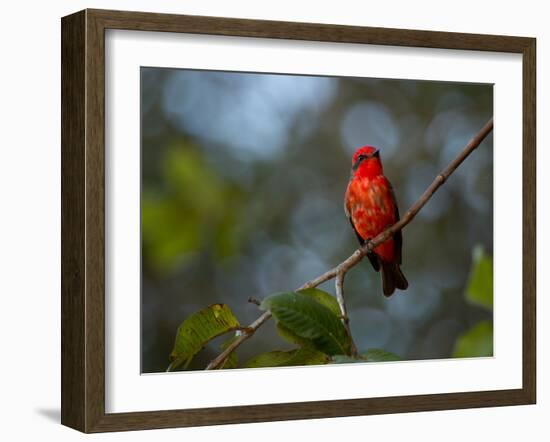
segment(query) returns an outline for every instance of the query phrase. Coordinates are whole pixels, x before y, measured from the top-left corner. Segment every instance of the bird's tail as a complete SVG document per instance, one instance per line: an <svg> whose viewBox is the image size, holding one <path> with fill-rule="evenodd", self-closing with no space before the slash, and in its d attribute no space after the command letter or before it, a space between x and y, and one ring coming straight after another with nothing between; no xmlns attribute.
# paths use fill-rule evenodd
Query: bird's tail
<svg viewBox="0 0 550 442"><path fill-rule="evenodd" d="M383 292L386 297L391 296L394 292L396 288L401 290L405 290L408 286L408 282L397 263L393 263L381 262L381 268L383 288Z"/></svg>

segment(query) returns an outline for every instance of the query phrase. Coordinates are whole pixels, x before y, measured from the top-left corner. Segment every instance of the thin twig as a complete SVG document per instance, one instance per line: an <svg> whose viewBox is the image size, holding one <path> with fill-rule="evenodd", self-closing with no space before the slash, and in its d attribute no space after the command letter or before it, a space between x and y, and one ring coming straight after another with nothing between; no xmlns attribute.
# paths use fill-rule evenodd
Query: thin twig
<svg viewBox="0 0 550 442"><path fill-rule="evenodd" d="M254 304L258 306L260 306L261 302L255 298L253 297L249 297L248 300L248 302Z"/></svg>
<svg viewBox="0 0 550 442"><path fill-rule="evenodd" d="M349 319L345 302L344 295L344 280L346 272L342 271L337 273L335 280L335 286L336 296L340 309L342 317L342 321L349 337L351 342L351 355L356 357L357 353L357 348L353 339L349 323Z"/></svg>
<svg viewBox="0 0 550 442"><path fill-rule="evenodd" d="M412 221L417 214L439 188L462 163L481 143L493 129L493 118L491 118L483 127L468 143L460 153L434 180L421 196L409 209L399 221L381 233L358 249L343 262L314 279L307 282L297 289L298 290L315 287L327 281L336 277L340 273L344 274L364 258L365 255L399 231ZM229 355L233 351L254 334L258 328L270 318L271 314L267 311L252 323L249 327L245 328L240 336L219 355L208 364L207 370L218 368Z"/></svg>

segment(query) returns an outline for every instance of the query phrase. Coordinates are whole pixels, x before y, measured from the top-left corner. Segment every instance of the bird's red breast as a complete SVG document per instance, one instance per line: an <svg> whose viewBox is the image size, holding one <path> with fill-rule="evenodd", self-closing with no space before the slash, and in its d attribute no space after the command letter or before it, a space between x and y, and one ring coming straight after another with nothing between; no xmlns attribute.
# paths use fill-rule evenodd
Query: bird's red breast
<svg viewBox="0 0 550 442"><path fill-rule="evenodd" d="M383 173L383 169L375 147L365 146L357 151L354 156L352 174L345 194L345 208L358 235L365 241L373 238L398 220L398 213L395 199L391 185ZM396 252L393 238L390 238L373 250L384 261L393 263L396 258ZM363 154L366 158L362 159Z"/></svg>

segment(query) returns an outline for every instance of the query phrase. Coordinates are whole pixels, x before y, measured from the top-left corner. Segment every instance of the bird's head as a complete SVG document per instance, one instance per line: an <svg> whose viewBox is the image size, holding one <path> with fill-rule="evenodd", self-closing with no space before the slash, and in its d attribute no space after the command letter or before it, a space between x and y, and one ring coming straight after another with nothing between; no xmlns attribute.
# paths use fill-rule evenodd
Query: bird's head
<svg viewBox="0 0 550 442"><path fill-rule="evenodd" d="M363 146L356 151L353 157L352 164L352 173L354 176L363 177L376 176L383 173L382 164L381 165L379 150L372 146Z"/></svg>

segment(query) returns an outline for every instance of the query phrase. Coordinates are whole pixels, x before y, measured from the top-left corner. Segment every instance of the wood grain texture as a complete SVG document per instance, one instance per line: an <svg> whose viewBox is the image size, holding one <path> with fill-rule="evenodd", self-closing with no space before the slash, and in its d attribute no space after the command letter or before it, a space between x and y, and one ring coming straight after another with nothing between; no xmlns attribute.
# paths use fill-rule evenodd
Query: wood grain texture
<svg viewBox="0 0 550 442"><path fill-rule="evenodd" d="M355 43L398 46L505 52L522 52L524 47L528 44L529 38L478 34L457 33L400 29L291 22L182 15L102 10L87 10L96 19L101 21L106 29L123 29L134 30L236 36L345 43Z"/></svg>
<svg viewBox="0 0 550 442"><path fill-rule="evenodd" d="M530 404L522 389L510 390L406 396L292 403L245 406L145 412L108 414L93 428L92 432L139 430L155 428L165 428L273 421L338 417L441 410Z"/></svg>
<svg viewBox="0 0 550 442"><path fill-rule="evenodd" d="M61 227L62 237L61 258L61 277L62 281L61 312L62 327L61 334L61 354L62 394L61 423L82 430L84 426L85 384L84 378L85 368L85 324L84 320L85 306L85 246L84 242L85 204L84 186L85 168L84 152L85 148L85 67L83 47L85 39L85 12L79 12L63 19L62 34L62 79L62 126L61 137L62 145L61 168Z"/></svg>
<svg viewBox="0 0 550 442"><path fill-rule="evenodd" d="M496 406L534 403L536 395L535 314L535 226L535 51L535 40L531 38L344 26L114 11L87 10L62 18L62 423L85 432L113 431L329 417ZM121 29L315 41L521 53L523 57L523 218L523 385L522 389L298 403L110 414L105 413L105 123L105 60L104 35L106 29Z"/></svg>
<svg viewBox="0 0 550 442"><path fill-rule="evenodd" d="M523 188L523 388L528 396L531 404L536 402L536 39L530 39L523 51Z"/></svg>
<svg viewBox="0 0 550 442"><path fill-rule="evenodd" d="M90 432L105 415L105 209L105 72L104 28L101 21L94 19L92 14L86 11L86 99L86 190L86 308L85 319L87 324L86 329L86 423L85 430Z"/></svg>

